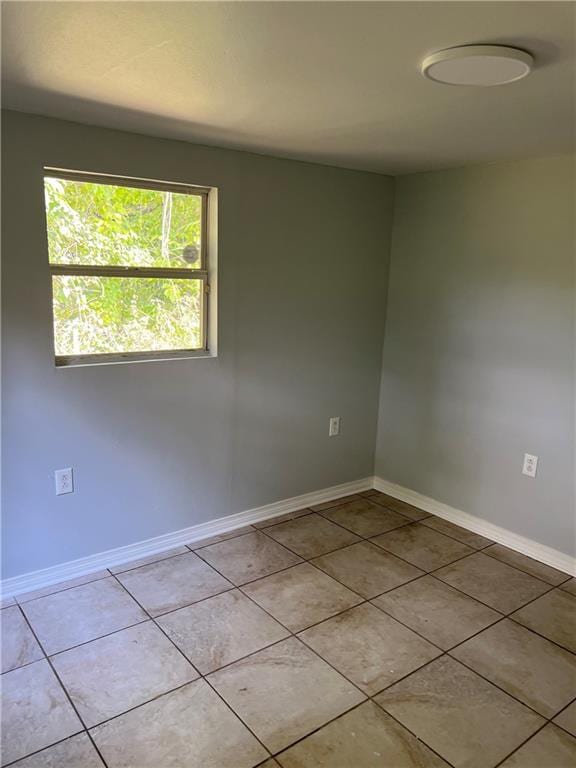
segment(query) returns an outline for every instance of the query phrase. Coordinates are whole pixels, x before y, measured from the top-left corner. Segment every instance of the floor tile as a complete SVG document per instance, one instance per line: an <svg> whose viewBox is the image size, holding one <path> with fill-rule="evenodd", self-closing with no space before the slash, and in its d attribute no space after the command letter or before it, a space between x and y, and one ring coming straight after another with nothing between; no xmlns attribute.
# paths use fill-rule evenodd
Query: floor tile
<svg viewBox="0 0 576 768"><path fill-rule="evenodd" d="M525 744L506 760L502 763L501 768L573 768L576 764L576 739L552 724L548 724Z"/></svg>
<svg viewBox="0 0 576 768"><path fill-rule="evenodd" d="M197 678L197 672L153 622L146 622L51 657L55 669L87 727L91 727Z"/></svg>
<svg viewBox="0 0 576 768"><path fill-rule="evenodd" d="M137 604L113 578L109 577L25 603L22 608L46 652L50 655L145 620L146 615Z"/></svg>
<svg viewBox="0 0 576 768"><path fill-rule="evenodd" d="M423 524L439 532L449 536L475 549L482 549L492 544L491 540L436 516L432 516L424 519Z"/></svg>
<svg viewBox="0 0 576 768"><path fill-rule="evenodd" d="M244 586L243 591L285 626L293 632L297 632L334 615L361 602L362 598L309 564L303 564Z"/></svg>
<svg viewBox="0 0 576 768"><path fill-rule="evenodd" d="M565 591L575 596L576 596L576 578L572 578L561 585L560 588Z"/></svg>
<svg viewBox="0 0 576 768"><path fill-rule="evenodd" d="M3 610L0 616L2 650L1 659L1 673L5 672L43 658L43 653L20 610L17 606L12 606Z"/></svg>
<svg viewBox="0 0 576 768"><path fill-rule="evenodd" d="M261 529L287 521L312 514L312 510L309 508L305 508L297 511L287 513L255 523L253 523L253 527L257 529Z"/></svg>
<svg viewBox="0 0 576 768"><path fill-rule="evenodd" d="M88 736L84 733L79 734L17 762L10 768L104 768L104 765Z"/></svg>
<svg viewBox="0 0 576 768"><path fill-rule="evenodd" d="M379 504L399 513L413 521L418 521L430 517L429 513L415 506L383 493L380 493L371 497L371 501Z"/></svg>
<svg viewBox="0 0 576 768"><path fill-rule="evenodd" d="M361 540L355 534L333 523L314 513L304 517L276 525L266 529L266 534L278 542L306 559L318 556Z"/></svg>
<svg viewBox="0 0 576 768"><path fill-rule="evenodd" d="M270 758L270 759L263 763L259 764L260 765L256 767L258 768L281 768L274 758Z"/></svg>
<svg viewBox="0 0 576 768"><path fill-rule="evenodd" d="M365 702L278 755L278 760L283 768L385 768L448 768L447 764L381 709L372 702Z"/></svg>
<svg viewBox="0 0 576 768"><path fill-rule="evenodd" d="M363 604L338 615L299 634L299 638L303 641L364 692L371 696L440 655L441 651L370 604Z"/></svg>
<svg viewBox="0 0 576 768"><path fill-rule="evenodd" d="M294 637L281 642L209 675L210 682L248 726L274 754L363 700L363 694Z"/></svg>
<svg viewBox="0 0 576 768"><path fill-rule="evenodd" d="M44 588L27 592L17 596L17 602L21 604L42 597L66 590L78 586L109 577L110 575L109 570L101 570L87 575L60 582Z"/></svg>
<svg viewBox="0 0 576 768"><path fill-rule="evenodd" d="M251 768L269 757L261 745L204 680L198 680L96 727L90 732L110 768L214 768Z"/></svg>
<svg viewBox="0 0 576 768"><path fill-rule="evenodd" d="M111 573L118 574L135 568L164 560L180 554L186 554L190 550L185 546L181 546L155 555L148 556L127 562L109 569Z"/></svg>
<svg viewBox="0 0 576 768"><path fill-rule="evenodd" d="M546 582L551 585L558 585L567 580L569 575L513 550L498 544L494 545L484 549L484 553Z"/></svg>
<svg viewBox="0 0 576 768"><path fill-rule="evenodd" d="M118 578L126 588L152 616L157 616L222 592L233 587L230 583L194 553L183 554L118 575Z"/></svg>
<svg viewBox="0 0 576 768"><path fill-rule="evenodd" d="M157 622L203 675L261 649L286 637L289 632L238 590L233 590L181 609L159 618Z"/></svg>
<svg viewBox="0 0 576 768"><path fill-rule="evenodd" d="M392 686L377 696L375 701L456 768L492 768L538 729L545 720L454 660L444 656Z"/></svg>
<svg viewBox="0 0 576 768"><path fill-rule="evenodd" d="M576 656L512 621L505 619L477 635L451 651L451 655L547 718L551 718L576 697Z"/></svg>
<svg viewBox="0 0 576 768"><path fill-rule="evenodd" d="M46 660L41 660L2 675L2 766L50 745L82 730L83 726L75 713L51 668Z"/></svg>
<svg viewBox="0 0 576 768"><path fill-rule="evenodd" d="M203 548L198 553L234 584L240 585L278 571L301 562L301 558L275 542L261 532L254 532Z"/></svg>
<svg viewBox="0 0 576 768"><path fill-rule="evenodd" d="M401 560L368 542L361 542L313 560L314 564L333 577L366 598L373 597L418 577L424 573L420 570Z"/></svg>
<svg viewBox="0 0 576 768"><path fill-rule="evenodd" d="M228 532L208 537L192 542L187 545L189 549L196 551L197 549L234 538L249 533L253 533L255 529L252 525L248 525Z"/></svg>
<svg viewBox="0 0 576 768"><path fill-rule="evenodd" d="M472 548L423 525L416 523L398 529L373 538L372 542L424 570L431 571L474 552Z"/></svg>
<svg viewBox="0 0 576 768"><path fill-rule="evenodd" d="M576 654L576 599L566 592L559 589L555 589L537 600L514 613L512 618L527 627L568 649Z"/></svg>
<svg viewBox="0 0 576 768"><path fill-rule="evenodd" d="M549 585L482 553L477 553L436 571L435 576L458 589L503 613L508 613L516 609L550 589Z"/></svg>
<svg viewBox="0 0 576 768"><path fill-rule="evenodd" d="M381 501L381 502L387 500L392 500L397 501L397 499L379 491L375 489L370 489L370 490L363 492L359 494L362 498L363 497L371 498L375 500L377 499Z"/></svg>
<svg viewBox="0 0 576 768"><path fill-rule="evenodd" d="M346 496L335 499L315 505L309 507L312 511L318 512L338 506L360 498L359 494L351 494Z"/></svg>
<svg viewBox="0 0 576 768"><path fill-rule="evenodd" d="M333 509L329 509L321 513L324 517L338 524L363 537L370 537L409 523L408 519L394 511L388 510L366 498L361 498Z"/></svg>
<svg viewBox="0 0 576 768"><path fill-rule="evenodd" d="M0 609L4 609L4 608L12 606L16 604L16 602L15 598L11 597L4 597L0 599Z"/></svg>
<svg viewBox="0 0 576 768"><path fill-rule="evenodd" d="M571 705L561 712L553 721L576 737L576 700Z"/></svg>
<svg viewBox="0 0 576 768"><path fill-rule="evenodd" d="M501 614L454 589L431 576L425 576L374 599L373 603L386 612L445 650L458 644L501 618Z"/></svg>

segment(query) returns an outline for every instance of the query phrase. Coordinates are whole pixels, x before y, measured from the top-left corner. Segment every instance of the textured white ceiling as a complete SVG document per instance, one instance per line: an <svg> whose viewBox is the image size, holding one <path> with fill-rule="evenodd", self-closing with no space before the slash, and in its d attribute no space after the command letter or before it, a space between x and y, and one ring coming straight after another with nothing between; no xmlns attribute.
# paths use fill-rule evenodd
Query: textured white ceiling
<svg viewBox="0 0 576 768"><path fill-rule="evenodd" d="M3 2L2 7L3 107L144 133L388 173L397 173L572 151L574 139L575 4L567 2ZM530 78L488 90L439 85L420 77L419 60L435 49L483 42L515 45L532 51L538 64Z"/></svg>

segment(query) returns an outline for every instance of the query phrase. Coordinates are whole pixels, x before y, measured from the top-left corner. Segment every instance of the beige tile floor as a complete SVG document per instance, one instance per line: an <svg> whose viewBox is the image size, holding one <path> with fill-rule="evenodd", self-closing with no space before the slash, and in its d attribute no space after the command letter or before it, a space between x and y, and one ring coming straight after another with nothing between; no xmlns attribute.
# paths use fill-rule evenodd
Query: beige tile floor
<svg viewBox="0 0 576 768"><path fill-rule="evenodd" d="M576 767L576 581L565 574L386 495L371 491L302 510L26 595L2 602L2 766L25 768L399 768L572 768Z"/></svg>

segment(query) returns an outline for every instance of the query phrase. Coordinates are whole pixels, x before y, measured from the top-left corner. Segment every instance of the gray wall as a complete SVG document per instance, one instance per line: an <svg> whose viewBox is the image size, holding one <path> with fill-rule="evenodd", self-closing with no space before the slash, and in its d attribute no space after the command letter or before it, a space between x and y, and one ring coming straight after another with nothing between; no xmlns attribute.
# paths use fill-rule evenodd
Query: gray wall
<svg viewBox="0 0 576 768"><path fill-rule="evenodd" d="M3 134L3 266L4 400L3 575L7 577L67 561L299 494L372 475L373 469L393 183L388 177L126 134L16 113L6 113ZM50 289L43 204L42 165L214 185L220 189L220 277L219 358L169 361L56 370L52 360ZM76 493L58 498L54 493L53 470L69 466L75 467ZM328 439L328 417L342 416L342 436Z"/></svg>
<svg viewBox="0 0 576 768"><path fill-rule="evenodd" d="M405 176L397 181L376 462L376 474L569 554L575 550L574 464L574 164L569 156ZM520 474L524 452L540 455L538 476L534 481Z"/></svg>

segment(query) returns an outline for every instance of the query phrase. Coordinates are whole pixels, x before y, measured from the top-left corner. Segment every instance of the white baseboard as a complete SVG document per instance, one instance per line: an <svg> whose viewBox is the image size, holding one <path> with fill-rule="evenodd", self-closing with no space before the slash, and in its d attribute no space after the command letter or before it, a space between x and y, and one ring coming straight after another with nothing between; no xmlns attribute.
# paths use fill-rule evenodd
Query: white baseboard
<svg viewBox="0 0 576 768"><path fill-rule="evenodd" d="M576 558L539 543L414 491L377 477L366 478L283 500L125 546L7 579L2 581L0 591L4 598L51 586L60 582L80 577L134 560L161 553L186 543L190 543L313 505L373 488L419 507L431 513L571 575L576 576Z"/></svg>
<svg viewBox="0 0 576 768"><path fill-rule="evenodd" d="M576 577L576 558L552 548L522 536L499 526L421 494L375 476L373 485L375 489L418 507L430 513L485 537L568 574Z"/></svg>
<svg viewBox="0 0 576 768"><path fill-rule="evenodd" d="M272 503L146 540L40 570L3 580L0 591L3 597L10 597L51 586L60 582L80 577L134 560L161 553L181 545L231 531L235 529L343 496L367 490L373 488L373 477L368 477L360 480L346 483Z"/></svg>

